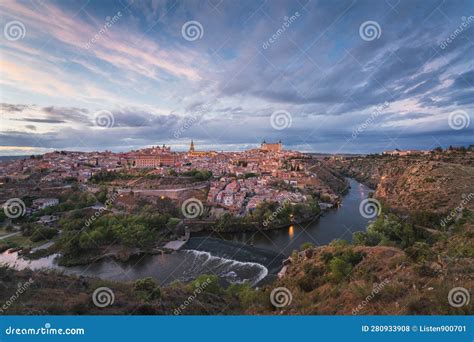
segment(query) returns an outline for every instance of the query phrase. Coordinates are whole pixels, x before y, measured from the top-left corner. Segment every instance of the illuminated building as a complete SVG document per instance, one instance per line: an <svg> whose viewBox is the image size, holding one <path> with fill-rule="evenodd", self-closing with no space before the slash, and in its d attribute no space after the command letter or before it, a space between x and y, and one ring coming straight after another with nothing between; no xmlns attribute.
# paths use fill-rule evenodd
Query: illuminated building
<svg viewBox="0 0 474 342"><path fill-rule="evenodd" d="M217 155L217 152L213 151L196 151L195 148L193 140L191 140L190 147L188 152L188 156L191 157L200 157L209 156L213 156Z"/></svg>
<svg viewBox="0 0 474 342"><path fill-rule="evenodd" d="M261 148L259 148L263 151L272 152L281 152L282 150L282 144L280 140L278 143L266 143L265 139L261 144Z"/></svg>

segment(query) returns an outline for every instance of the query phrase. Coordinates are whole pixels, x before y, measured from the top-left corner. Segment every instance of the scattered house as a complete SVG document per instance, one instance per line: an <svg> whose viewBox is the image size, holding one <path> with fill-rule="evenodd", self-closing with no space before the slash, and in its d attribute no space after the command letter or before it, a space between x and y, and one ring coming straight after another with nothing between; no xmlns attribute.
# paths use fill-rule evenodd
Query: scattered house
<svg viewBox="0 0 474 342"><path fill-rule="evenodd" d="M417 155L422 154L426 154L430 151L411 150L406 150L404 151L397 149L389 151L385 151L384 150L383 155L400 156Z"/></svg>
<svg viewBox="0 0 474 342"><path fill-rule="evenodd" d="M59 218L58 216L50 215L44 215L40 217L40 218L37 222L37 223L42 224L48 225L58 220Z"/></svg>
<svg viewBox="0 0 474 342"><path fill-rule="evenodd" d="M233 205L234 201L233 194L231 193L226 193L223 199L223 203L225 206L229 206Z"/></svg>
<svg viewBox="0 0 474 342"><path fill-rule="evenodd" d="M285 183L290 185L291 186L296 188L298 185L298 181L296 180L284 180Z"/></svg>
<svg viewBox="0 0 474 342"><path fill-rule="evenodd" d="M334 205L331 203L320 202L319 205L321 210L325 210L328 209L333 208Z"/></svg>
<svg viewBox="0 0 474 342"><path fill-rule="evenodd" d="M59 204L59 199L55 198L38 198L40 199L33 200L32 205L33 208L38 210L53 206L55 206Z"/></svg>

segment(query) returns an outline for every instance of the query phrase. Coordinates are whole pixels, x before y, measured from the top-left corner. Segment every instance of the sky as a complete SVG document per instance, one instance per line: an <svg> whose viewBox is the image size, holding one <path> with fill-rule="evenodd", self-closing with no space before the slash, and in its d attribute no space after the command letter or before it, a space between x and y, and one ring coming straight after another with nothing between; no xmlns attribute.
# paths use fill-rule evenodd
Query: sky
<svg viewBox="0 0 474 342"><path fill-rule="evenodd" d="M165 144L177 151L186 150L192 138L198 150L241 150L256 147L263 141L281 141L286 149L330 153L371 153L397 149L432 149L438 146L474 144L474 0L382 0L362 1L340 0L279 0L126 1L90 1L0 0L0 155L20 155L42 153L54 150L121 151Z"/></svg>

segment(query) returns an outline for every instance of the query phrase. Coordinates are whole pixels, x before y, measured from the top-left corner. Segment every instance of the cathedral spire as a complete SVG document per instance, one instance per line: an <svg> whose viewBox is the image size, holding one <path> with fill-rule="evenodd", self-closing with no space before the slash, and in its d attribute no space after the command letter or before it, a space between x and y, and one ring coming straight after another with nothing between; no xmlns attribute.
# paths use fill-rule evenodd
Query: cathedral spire
<svg viewBox="0 0 474 342"><path fill-rule="evenodd" d="M195 151L194 144L193 140L191 140L190 149L189 147L189 152L194 152Z"/></svg>

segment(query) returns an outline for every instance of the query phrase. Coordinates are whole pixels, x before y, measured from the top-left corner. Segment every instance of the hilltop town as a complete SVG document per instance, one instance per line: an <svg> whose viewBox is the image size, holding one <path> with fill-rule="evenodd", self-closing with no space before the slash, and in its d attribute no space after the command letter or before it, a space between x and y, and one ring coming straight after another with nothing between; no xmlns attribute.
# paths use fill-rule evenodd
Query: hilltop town
<svg viewBox="0 0 474 342"><path fill-rule="evenodd" d="M346 185L343 178L332 174L322 165L321 161L299 152L284 150L281 142L275 143L262 143L260 147L242 152L197 151L192 140L188 152L173 152L170 147L163 145L124 153L100 152L79 152L59 151L0 164L0 180L2 184L0 191L0 202L5 202L11 198L31 197L35 200L53 198L57 198L44 204L40 207L58 205L57 194L67 190L77 183L82 191L96 193L103 184L122 194L117 200L117 204L130 207L135 203L129 196L132 192L137 197L168 197L179 202L187 198L190 192L201 184L204 191L196 195L204 204L211 208L213 216L220 216L224 213L240 216L255 210L261 202L282 202L290 197L293 203L305 203L308 199L308 195L317 195L324 207L335 205Z"/></svg>
<svg viewBox="0 0 474 342"><path fill-rule="evenodd" d="M56 253L60 254L59 262L63 265L86 264L108 256L126 260L136 254L165 252L182 245L191 232L209 231L224 232L255 231L287 227L293 224L316 220L322 211L338 206L341 196L348 190L348 182L343 176L331 171L321 158L295 151L285 150L281 142L273 143L264 142L257 148L241 152L198 151L192 140L188 152L175 152L168 146L155 146L125 153L58 151L0 163L0 200L4 209L1 213L0 250L13 248L28 258L37 258Z"/></svg>

